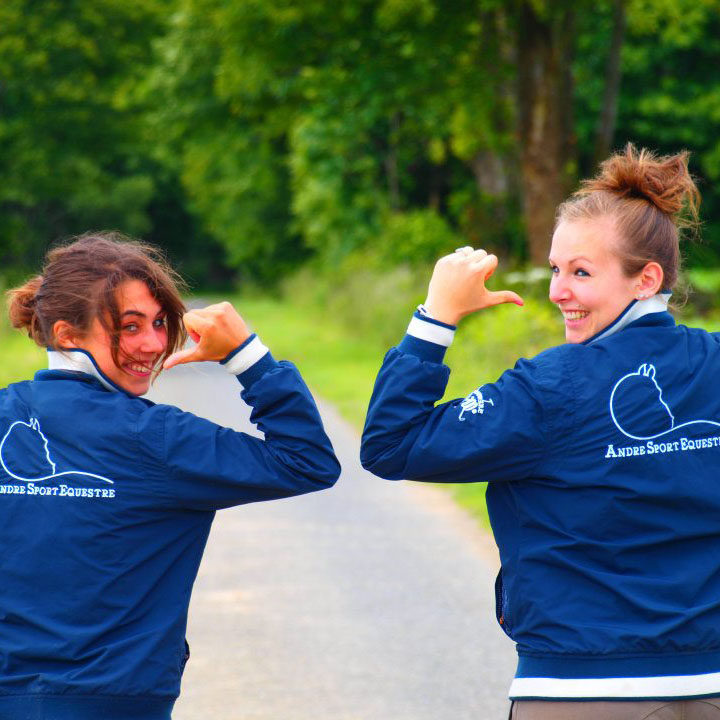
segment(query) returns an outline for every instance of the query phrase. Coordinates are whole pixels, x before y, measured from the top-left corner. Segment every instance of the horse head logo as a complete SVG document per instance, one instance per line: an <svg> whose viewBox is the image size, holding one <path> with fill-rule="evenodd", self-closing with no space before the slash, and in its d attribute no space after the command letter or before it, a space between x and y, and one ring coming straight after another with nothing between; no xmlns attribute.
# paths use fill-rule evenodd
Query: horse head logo
<svg viewBox="0 0 720 720"><path fill-rule="evenodd" d="M640 440L653 438L672 430L675 425L675 419L669 407L663 399L662 389L656 381L656 369L652 364L644 363L636 371L621 378L613 388L610 398L610 410L613 421L619 430L628 437Z"/></svg>
<svg viewBox="0 0 720 720"><path fill-rule="evenodd" d="M39 481L55 474L56 470L56 465L51 458L47 439L40 429L39 421L35 418L30 418L29 422L18 421L12 424L0 444L0 462L7 473L15 479L27 481ZM2 453L9 441L14 453Z"/></svg>
<svg viewBox="0 0 720 720"><path fill-rule="evenodd" d="M6 473L12 478L19 481L34 483L69 475L82 476L113 484L112 480L103 476L79 470L66 470L58 473L56 464L51 457L48 439L43 433L38 418L30 418L29 422L17 421L12 423L0 442L0 464Z"/></svg>

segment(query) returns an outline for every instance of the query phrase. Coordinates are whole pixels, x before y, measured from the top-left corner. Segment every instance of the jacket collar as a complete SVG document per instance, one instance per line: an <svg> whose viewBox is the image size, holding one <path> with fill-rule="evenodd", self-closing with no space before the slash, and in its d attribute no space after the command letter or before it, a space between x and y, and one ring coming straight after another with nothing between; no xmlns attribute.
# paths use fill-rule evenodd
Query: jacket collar
<svg viewBox="0 0 720 720"><path fill-rule="evenodd" d="M57 377L58 373L77 373L87 376L80 379L93 379L100 383L108 391L128 393L104 374L100 369L91 354L85 350L73 348L60 351L48 348L48 370L41 370L36 375L36 379L47 379L49 375Z"/></svg>
<svg viewBox="0 0 720 720"><path fill-rule="evenodd" d="M590 338L582 342L583 345L589 345L613 335L631 324L643 318L653 324L668 324L667 319L674 323L672 318L667 311L668 303L671 293L663 291L646 300L633 300L617 318L608 326Z"/></svg>

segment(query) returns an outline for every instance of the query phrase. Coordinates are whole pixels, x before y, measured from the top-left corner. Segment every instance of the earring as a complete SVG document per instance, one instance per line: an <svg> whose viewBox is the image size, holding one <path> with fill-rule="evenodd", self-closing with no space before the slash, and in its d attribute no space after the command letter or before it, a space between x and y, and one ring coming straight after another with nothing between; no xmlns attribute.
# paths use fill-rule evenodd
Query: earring
<svg viewBox="0 0 720 720"><path fill-rule="evenodd" d="M650 296L646 294L640 294L637 296L637 300L643 300L648 298Z"/></svg>

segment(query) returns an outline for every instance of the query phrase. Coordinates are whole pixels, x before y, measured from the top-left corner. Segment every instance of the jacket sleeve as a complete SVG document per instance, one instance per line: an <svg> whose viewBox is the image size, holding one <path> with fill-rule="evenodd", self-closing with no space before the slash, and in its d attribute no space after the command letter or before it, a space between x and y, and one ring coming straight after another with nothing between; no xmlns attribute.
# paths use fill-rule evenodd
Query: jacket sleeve
<svg viewBox="0 0 720 720"><path fill-rule="evenodd" d="M408 479L438 482L457 482L518 480L530 477L542 459L546 440L547 427L536 381L538 370L533 361L521 360L515 368L504 373L497 382L480 386L465 398L436 405L444 394L450 371L442 362L446 348L442 337L426 326L430 321L416 314L402 343L388 352L378 375L370 402L361 445L361 462L366 469L386 479Z"/></svg>
<svg viewBox="0 0 720 720"><path fill-rule="evenodd" d="M340 467L312 396L297 370L290 362L276 362L268 351L236 376L244 388L240 396L253 408L250 419L265 435L262 439L221 426L169 405L158 405L148 411L153 417L146 420L155 431L143 433L149 443L154 435L159 448L146 448L155 457L157 472L161 474L165 495L170 506L201 510L212 510L259 501L293 496L331 487L340 475ZM243 360L238 356L233 362Z"/></svg>

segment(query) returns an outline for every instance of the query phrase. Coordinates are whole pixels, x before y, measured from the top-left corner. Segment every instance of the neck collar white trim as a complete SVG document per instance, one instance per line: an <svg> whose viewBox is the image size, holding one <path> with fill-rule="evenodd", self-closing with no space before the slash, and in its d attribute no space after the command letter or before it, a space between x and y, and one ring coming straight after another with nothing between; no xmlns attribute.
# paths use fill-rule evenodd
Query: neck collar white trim
<svg viewBox="0 0 720 720"><path fill-rule="evenodd" d="M98 368L92 355L86 351L78 348L73 349L53 350L48 348L48 368L51 370L61 370L79 372L93 376L107 389L111 391L117 391L121 389L101 372L103 371Z"/></svg>
<svg viewBox="0 0 720 720"><path fill-rule="evenodd" d="M671 294L670 292L661 292L645 300L633 300L614 322L594 336L583 342L583 344L590 344L610 336L621 330L631 323L646 315L654 313L667 312L668 304Z"/></svg>

